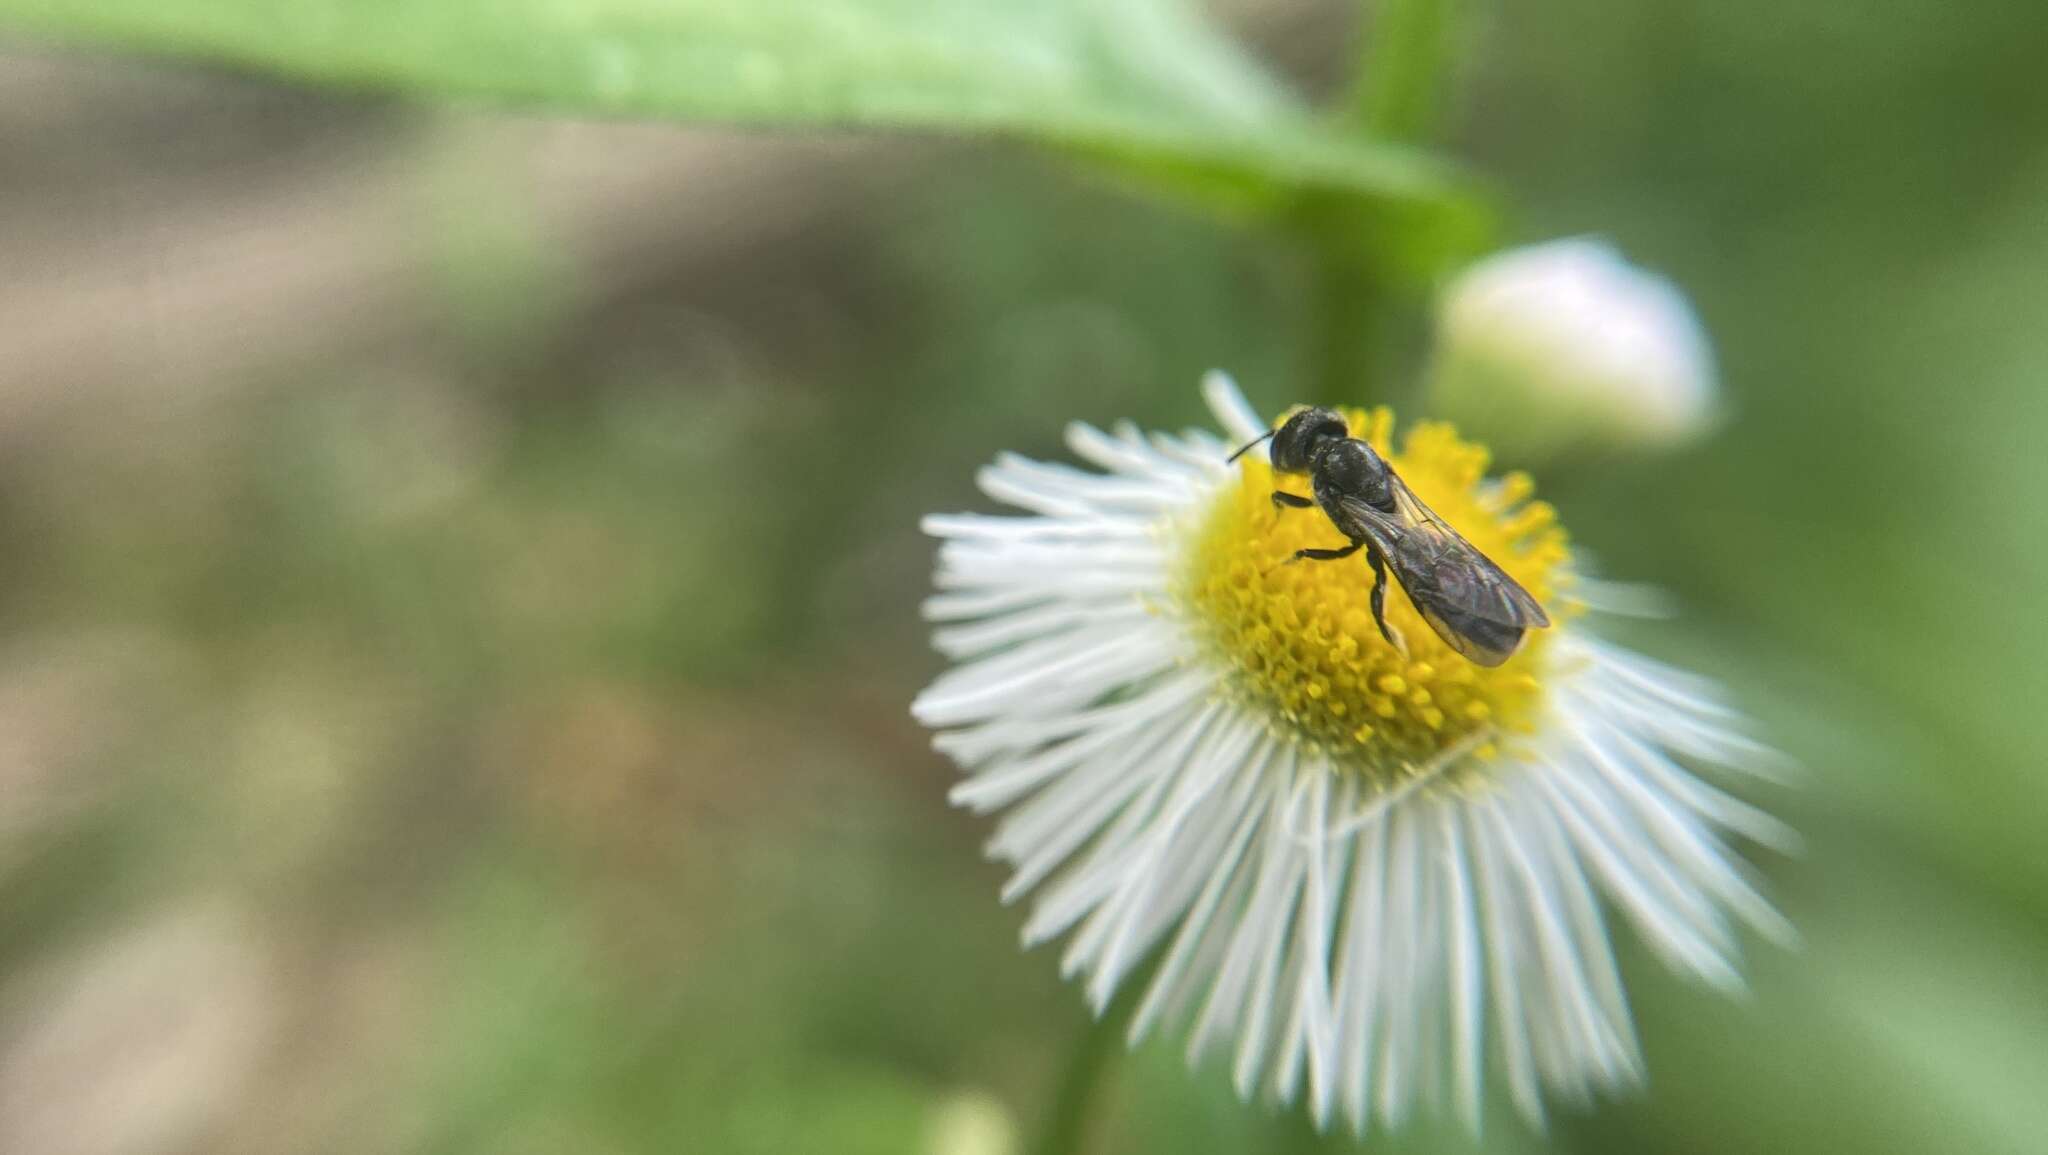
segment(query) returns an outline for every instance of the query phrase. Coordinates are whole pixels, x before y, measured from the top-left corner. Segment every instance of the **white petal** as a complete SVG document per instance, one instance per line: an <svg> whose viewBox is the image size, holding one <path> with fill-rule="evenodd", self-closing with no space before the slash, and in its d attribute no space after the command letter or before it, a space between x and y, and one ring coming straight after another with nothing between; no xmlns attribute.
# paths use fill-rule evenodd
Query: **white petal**
<svg viewBox="0 0 2048 1155"><path fill-rule="evenodd" d="M1473 1130L1478 1131L1483 1057L1483 999L1479 961L1474 892L1466 864L1464 843L1453 807L1445 806L1438 811L1445 851L1444 896L1450 929L1450 968L1454 1071L1459 1111Z"/></svg>
<svg viewBox="0 0 2048 1155"><path fill-rule="evenodd" d="M1267 432L1268 428L1246 400L1233 378L1222 370L1211 370L1203 379L1201 388L1204 400L1228 436L1236 442L1246 442Z"/></svg>

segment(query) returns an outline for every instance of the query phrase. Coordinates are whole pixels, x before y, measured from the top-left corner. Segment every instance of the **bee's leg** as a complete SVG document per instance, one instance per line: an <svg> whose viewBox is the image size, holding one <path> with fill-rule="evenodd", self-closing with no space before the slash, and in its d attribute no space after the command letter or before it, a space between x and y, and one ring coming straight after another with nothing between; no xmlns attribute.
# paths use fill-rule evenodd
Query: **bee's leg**
<svg viewBox="0 0 2048 1155"><path fill-rule="evenodd" d="M1362 548L1358 542L1351 545L1340 549L1320 549L1306 548L1295 551L1286 564L1305 559L1312 560L1336 560L1350 556Z"/></svg>
<svg viewBox="0 0 2048 1155"><path fill-rule="evenodd" d="M1375 548L1368 548L1368 560L1374 571L1375 581L1370 598L1370 606L1375 622L1386 641L1406 654L1405 645L1385 619L1384 604L1388 585L1390 580L1383 555Z"/></svg>
<svg viewBox="0 0 2048 1155"><path fill-rule="evenodd" d="M1279 508L1291 508L1300 509L1313 507L1315 502L1310 498L1282 491L1274 491L1271 495L1272 504Z"/></svg>

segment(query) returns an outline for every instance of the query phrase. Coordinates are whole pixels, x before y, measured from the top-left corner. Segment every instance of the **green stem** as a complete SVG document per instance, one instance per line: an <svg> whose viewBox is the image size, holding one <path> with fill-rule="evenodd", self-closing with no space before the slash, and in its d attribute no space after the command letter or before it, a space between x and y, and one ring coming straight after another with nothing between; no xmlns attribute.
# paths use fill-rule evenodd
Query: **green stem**
<svg viewBox="0 0 2048 1155"><path fill-rule="evenodd" d="M1029 1149L1033 1155L1077 1155L1095 1110L1103 1094L1108 1075L1123 1049L1124 998L1119 998L1079 1035L1062 1073L1041 1132Z"/></svg>
<svg viewBox="0 0 2048 1155"><path fill-rule="evenodd" d="M1420 142L1432 135L1441 114L1446 80L1458 31L1457 0L1376 0L1368 5L1371 13L1347 105L1347 116L1363 130L1381 138Z"/></svg>
<svg viewBox="0 0 2048 1155"><path fill-rule="evenodd" d="M1387 300L1382 284L1357 253L1341 247L1322 249L1318 254L1315 331L1316 357L1313 401L1330 406L1356 403L1378 379Z"/></svg>
<svg viewBox="0 0 2048 1155"><path fill-rule="evenodd" d="M1359 131L1378 138L1423 143L1435 132L1457 35L1457 0L1369 0L1356 73L1342 115ZM1333 243L1334 229L1310 230L1317 247L1314 388L1315 400L1327 406L1371 397L1383 401L1402 400L1391 386L1397 361L1391 342L1398 332L1390 314L1403 297L1389 261L1370 244Z"/></svg>

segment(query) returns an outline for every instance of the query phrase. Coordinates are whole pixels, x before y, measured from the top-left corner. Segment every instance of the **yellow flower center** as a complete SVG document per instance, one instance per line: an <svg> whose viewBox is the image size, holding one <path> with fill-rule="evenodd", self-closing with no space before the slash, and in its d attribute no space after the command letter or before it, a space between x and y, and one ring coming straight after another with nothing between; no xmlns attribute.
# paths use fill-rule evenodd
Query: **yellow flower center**
<svg viewBox="0 0 2048 1155"><path fill-rule="evenodd" d="M1540 714L1550 630L1531 630L1520 652L1497 668L1478 667L1443 642L1394 581L1385 598L1386 619L1406 645L1405 655L1381 636L1369 608L1374 576L1363 549L1343 560L1286 562L1298 548L1340 548L1348 542L1320 509L1279 509L1269 499L1276 488L1308 496L1307 477L1276 476L1262 455L1247 454L1235 483L1227 483L1197 525L1177 600L1189 620L1231 669L1233 689L1295 739L1321 748L1340 766L1383 778L1398 778L1456 750L1490 757L1499 738L1532 730ZM1534 595L1555 622L1565 615L1552 596L1569 578L1567 538L1549 505L1530 500L1534 484L1520 472L1485 485L1488 453L1440 423L1420 423L1410 430L1399 453L1391 451L1392 414L1385 408L1344 413L1354 435L1369 441L1424 503Z"/></svg>

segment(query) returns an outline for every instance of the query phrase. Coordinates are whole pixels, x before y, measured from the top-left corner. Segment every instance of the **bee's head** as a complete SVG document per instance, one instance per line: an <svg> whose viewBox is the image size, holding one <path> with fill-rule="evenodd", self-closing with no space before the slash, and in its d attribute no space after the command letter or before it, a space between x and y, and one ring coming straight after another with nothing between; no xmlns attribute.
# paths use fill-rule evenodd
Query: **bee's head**
<svg viewBox="0 0 2048 1155"><path fill-rule="evenodd" d="M1288 418L1274 434L1271 446L1271 459L1274 470L1284 473L1305 473L1311 469L1319 447L1328 440L1344 440L1348 435L1348 427L1343 417L1333 409L1314 407L1300 410Z"/></svg>

